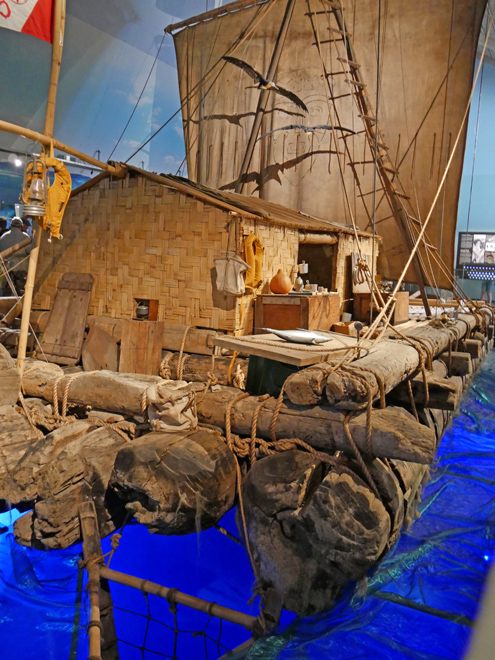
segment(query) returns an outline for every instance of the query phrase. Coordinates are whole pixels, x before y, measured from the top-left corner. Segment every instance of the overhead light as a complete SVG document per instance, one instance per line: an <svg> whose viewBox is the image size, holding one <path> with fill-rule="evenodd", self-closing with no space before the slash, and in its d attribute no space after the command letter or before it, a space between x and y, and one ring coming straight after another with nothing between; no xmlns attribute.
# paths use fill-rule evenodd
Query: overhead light
<svg viewBox="0 0 495 660"><path fill-rule="evenodd" d="M16 157L14 161L14 165L17 167L21 167L22 165L23 164L21 159L17 157Z"/></svg>

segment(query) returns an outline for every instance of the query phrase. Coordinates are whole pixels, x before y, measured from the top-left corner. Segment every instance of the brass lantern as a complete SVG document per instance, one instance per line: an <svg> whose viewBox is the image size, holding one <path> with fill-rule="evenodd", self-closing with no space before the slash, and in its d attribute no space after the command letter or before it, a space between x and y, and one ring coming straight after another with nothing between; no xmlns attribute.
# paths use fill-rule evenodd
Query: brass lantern
<svg viewBox="0 0 495 660"><path fill-rule="evenodd" d="M35 216L40 217L46 215L47 195L48 185L47 170L43 159L33 155L32 159L26 164L22 189L20 200L24 206L23 216Z"/></svg>

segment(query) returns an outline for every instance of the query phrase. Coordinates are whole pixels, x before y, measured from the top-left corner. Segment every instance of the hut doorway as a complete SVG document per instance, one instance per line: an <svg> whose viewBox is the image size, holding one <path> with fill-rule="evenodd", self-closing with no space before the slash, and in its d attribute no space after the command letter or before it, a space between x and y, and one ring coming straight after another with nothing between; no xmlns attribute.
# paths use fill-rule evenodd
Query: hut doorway
<svg viewBox="0 0 495 660"><path fill-rule="evenodd" d="M335 290L335 257L337 245L317 244L300 244L298 254L298 264L304 260L308 265L308 274L301 277L306 281L307 278L310 283L314 283L326 288L330 291Z"/></svg>

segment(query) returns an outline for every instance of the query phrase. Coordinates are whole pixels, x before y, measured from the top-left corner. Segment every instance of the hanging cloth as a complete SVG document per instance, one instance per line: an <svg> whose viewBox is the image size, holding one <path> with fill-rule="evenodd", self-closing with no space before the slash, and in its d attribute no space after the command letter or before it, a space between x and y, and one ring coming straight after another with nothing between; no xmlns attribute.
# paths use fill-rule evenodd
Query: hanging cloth
<svg viewBox="0 0 495 660"><path fill-rule="evenodd" d="M234 249L230 249L232 226L236 221L234 218L229 225L227 248L226 252L214 260L216 272L216 287L219 292L235 295L242 295L245 291L245 285L243 273L251 267L237 254L237 237L234 235ZM234 226L237 234L237 225Z"/></svg>
<svg viewBox="0 0 495 660"><path fill-rule="evenodd" d="M252 233L245 239L245 253L246 263L249 265L250 269L245 278L245 286L249 288L256 289L262 281L262 271L264 256L264 249L260 240L256 234Z"/></svg>

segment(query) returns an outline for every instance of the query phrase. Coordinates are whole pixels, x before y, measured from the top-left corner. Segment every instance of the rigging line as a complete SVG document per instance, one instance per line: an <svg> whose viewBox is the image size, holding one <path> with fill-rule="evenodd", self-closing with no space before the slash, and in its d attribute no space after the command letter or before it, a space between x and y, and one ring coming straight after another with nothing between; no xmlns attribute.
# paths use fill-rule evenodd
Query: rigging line
<svg viewBox="0 0 495 660"><path fill-rule="evenodd" d="M272 7L273 7L277 0L271 0L273 1L261 6L252 20L250 25L246 28L246 32L237 39L239 40L227 49L227 50L201 78L185 96L176 112L170 117L125 161L125 165L138 153L180 113L185 104L189 102L193 96L212 73L215 68L221 61L224 56L233 53L250 35L258 26L261 21ZM224 61L221 71L217 75L217 79L226 64ZM194 111L199 107L198 103ZM256 21L259 15L259 19L256 23Z"/></svg>
<svg viewBox="0 0 495 660"><path fill-rule="evenodd" d="M450 88L450 94L449 91L449 79L447 79L445 87L445 99L444 104L447 105L447 95L448 97L448 112L446 117L444 113L441 143L439 152L440 154L438 171L438 175L440 175L442 148L442 143L446 138L445 152L445 157L447 160L451 143L451 132L448 130L450 126L452 109L453 89L453 84ZM441 248L443 241L447 185L443 189L440 226L439 248ZM452 49L452 37L454 25L454 18L457 4L457 0L454 0L452 8L451 25L449 39L448 58L447 60L449 63ZM448 137L445 137L446 129ZM452 78L449 73L449 77L452 81Z"/></svg>
<svg viewBox="0 0 495 660"><path fill-rule="evenodd" d="M440 83L438 89L433 97L431 102L413 137L405 151L400 161L397 166L397 169L399 169L413 146L429 115L447 79L450 71L453 67L460 53L469 32L465 32L460 44L450 66L449 67L444 77Z"/></svg>
<svg viewBox="0 0 495 660"><path fill-rule="evenodd" d="M143 95L155 66L165 38L165 33L164 33L161 40L159 47L147 77L140 94L137 100L126 124L122 131L107 160L109 161L117 148L129 125L135 113Z"/></svg>
<svg viewBox="0 0 495 660"><path fill-rule="evenodd" d="M418 249L420 242L423 237L432 214L439 197L460 140L462 135L479 75L484 58L494 18L492 16L481 56L467 104L451 154L440 183L420 233L400 277L392 294L389 298L373 323L368 329L365 334L364 339L369 338L375 331L384 316L404 279L406 273Z"/></svg>
<svg viewBox="0 0 495 660"><path fill-rule="evenodd" d="M378 130L375 130L374 168L373 179L373 202L372 225L372 233L373 237L372 244L371 275L371 280L373 283L375 275L374 271L375 267L375 249L376 227L376 207L377 185L378 163ZM380 72L381 61L380 52L382 9L382 0L379 0L378 7L377 45L377 49L376 72L377 78L375 108L375 128L378 128L379 108L379 103L380 93L379 95L381 75ZM373 287L370 287L370 326L372 322L373 312Z"/></svg>
<svg viewBox="0 0 495 660"><path fill-rule="evenodd" d="M475 165L477 152L477 148L479 132L480 115L481 109L482 92L483 84L483 76L485 68L484 63L481 72L477 116L474 147L473 158L472 170L471 177L469 198L467 220L466 231L469 231L470 214L471 212L472 198L474 179Z"/></svg>

